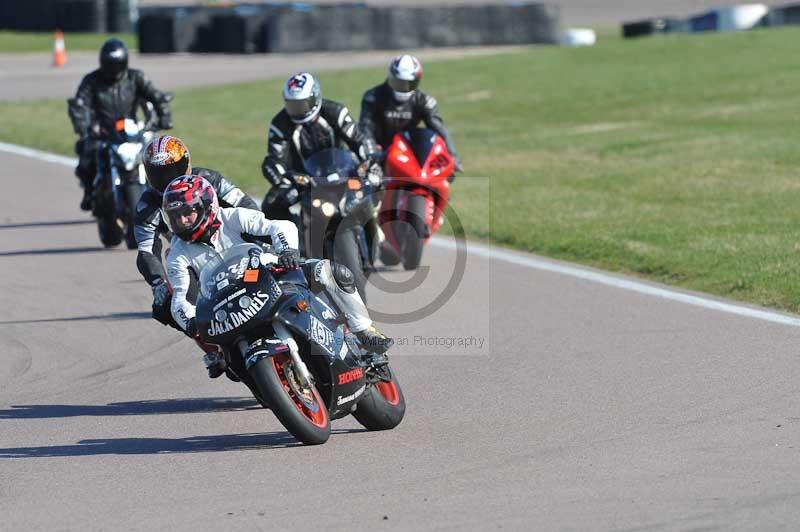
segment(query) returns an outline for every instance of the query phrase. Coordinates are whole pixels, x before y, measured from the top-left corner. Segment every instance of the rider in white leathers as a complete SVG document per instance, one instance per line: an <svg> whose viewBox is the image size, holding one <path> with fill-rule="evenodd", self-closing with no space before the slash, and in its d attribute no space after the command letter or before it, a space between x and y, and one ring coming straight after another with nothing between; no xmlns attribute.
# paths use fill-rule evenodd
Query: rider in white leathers
<svg viewBox="0 0 800 532"><path fill-rule="evenodd" d="M165 220L174 234L167 260L167 274L173 293L171 312L175 320L191 337L196 338L195 307L187 298L193 274L198 277L205 264L218 253L233 246L247 242L245 236L268 237L278 256L278 265L285 268L297 268L302 266L298 250L298 230L292 222L284 220L267 220L261 212L242 208L219 208L214 188L201 176L184 176L170 182L163 195L163 209ZM329 260L306 261L303 268L312 290L316 288L324 289L333 302L344 315L350 328L365 348L374 355L382 354L392 345L393 341L376 330L361 298L356 290L352 272L340 265L332 266ZM207 353L206 364L220 364L219 360ZM373 362L383 362L386 357L380 357Z"/></svg>

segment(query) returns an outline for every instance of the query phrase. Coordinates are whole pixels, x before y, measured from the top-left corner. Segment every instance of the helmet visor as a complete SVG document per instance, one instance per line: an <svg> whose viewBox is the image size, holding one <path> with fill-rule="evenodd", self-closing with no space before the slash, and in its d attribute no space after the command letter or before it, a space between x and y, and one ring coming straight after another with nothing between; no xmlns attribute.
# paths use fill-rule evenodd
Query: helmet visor
<svg viewBox="0 0 800 532"><path fill-rule="evenodd" d="M406 93L414 91L418 88L420 81L419 79L409 80L402 80L397 78L393 76L389 76L388 81L391 88L396 92L402 93Z"/></svg>
<svg viewBox="0 0 800 532"><path fill-rule="evenodd" d="M200 226L203 220L202 211L202 202L195 201L190 204L181 202L177 202L171 206L170 204L165 205L164 211L167 225L172 232L180 236L193 233L196 228Z"/></svg>
<svg viewBox="0 0 800 532"><path fill-rule="evenodd" d="M127 61L104 61L101 66L101 71L106 78L112 80L120 80L124 74L127 69Z"/></svg>
<svg viewBox="0 0 800 532"><path fill-rule="evenodd" d="M307 98L300 100L293 100L285 99L285 108L288 115L294 120L302 120L311 117L316 110L316 99L313 95Z"/></svg>
<svg viewBox="0 0 800 532"><path fill-rule="evenodd" d="M169 183L175 179L186 174L188 170L188 158L184 158L173 164L167 164L157 165L145 163L145 168L147 180L151 187L158 191L163 193Z"/></svg>

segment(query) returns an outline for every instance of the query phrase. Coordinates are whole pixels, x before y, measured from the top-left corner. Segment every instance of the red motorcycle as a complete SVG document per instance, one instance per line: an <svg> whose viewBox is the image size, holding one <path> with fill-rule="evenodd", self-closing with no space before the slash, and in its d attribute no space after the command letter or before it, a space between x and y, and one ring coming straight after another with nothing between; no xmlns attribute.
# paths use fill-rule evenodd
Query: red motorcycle
<svg viewBox="0 0 800 532"><path fill-rule="evenodd" d="M424 246L432 235L439 231L449 197L450 181L455 169L455 162L443 139L431 130L420 128L396 134L386 154L385 191L379 216L379 223L387 238L381 247L380 258L385 265L394 265L401 262L407 271L419 267Z"/></svg>

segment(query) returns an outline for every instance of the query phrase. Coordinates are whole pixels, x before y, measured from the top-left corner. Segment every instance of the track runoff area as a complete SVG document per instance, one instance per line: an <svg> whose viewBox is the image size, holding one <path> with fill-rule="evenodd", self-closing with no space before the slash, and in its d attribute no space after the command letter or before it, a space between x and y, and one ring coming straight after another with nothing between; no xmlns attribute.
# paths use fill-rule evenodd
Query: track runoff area
<svg viewBox="0 0 800 532"><path fill-rule="evenodd" d="M0 309L3 373L0 377L0 459L5 497L0 498L0 511L9 530L151 528L218 530L280 529L308 524L308 507L330 530L468 528L498 527L522 530L711 529L774 529L797 520L796 402L798 318L485 245L442 238L433 241L423 256L424 280L408 292L391 293L410 278L401 271L383 271L369 289L372 312L385 318L382 327L399 341L391 362L402 383L408 408L405 420L391 432L369 433L349 418L335 422L332 438L324 446L300 448L282 426L233 383L207 379L195 345L149 318L149 294L135 268L133 252L101 249L91 218L78 219L73 159L2 144L0 177L10 190L0 200L4 215L0 256L5 304ZM430 312L429 304L455 280L459 280L442 305Z"/></svg>

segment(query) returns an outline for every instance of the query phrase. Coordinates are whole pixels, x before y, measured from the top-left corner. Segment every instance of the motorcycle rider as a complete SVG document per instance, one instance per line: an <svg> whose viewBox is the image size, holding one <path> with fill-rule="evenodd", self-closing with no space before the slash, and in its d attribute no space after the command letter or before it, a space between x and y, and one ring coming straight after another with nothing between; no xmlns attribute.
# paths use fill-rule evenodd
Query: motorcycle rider
<svg viewBox="0 0 800 532"><path fill-rule="evenodd" d="M171 297L162 261L162 243L159 235L167 233L168 229L164 222L161 210L162 196L165 188L173 179L188 174L198 175L206 179L215 190L221 207L240 207L258 211L257 203L229 181L218 171L207 168L193 168L190 152L182 140L173 136L160 136L154 138L144 149L143 161L148 184L136 207L134 234L138 245L137 268L151 287L153 294L152 314L155 319L164 324L182 330L172 319L170 308Z"/></svg>
<svg viewBox="0 0 800 532"><path fill-rule="evenodd" d="M367 309L356 290L353 276L349 269L340 265L334 265L328 260L301 261L298 249L298 230L292 222L285 220L268 220L262 213L242 208L220 208L214 188L203 177L189 174L172 181L164 191L162 208L167 225L174 234L167 260L167 271L173 294L171 310L174 319L190 337L198 338L194 306L187 298L192 275L198 276L212 255L209 248L219 252L247 241L244 237L269 237L273 247L279 254L277 263L281 268L294 269L302 267L312 291L318 292L324 290L345 317L350 328L371 357L371 364L382 365L387 362L385 354L394 341L377 331L369 317ZM224 358L218 353L207 353L204 359L207 365L224 366Z"/></svg>
<svg viewBox="0 0 800 532"><path fill-rule="evenodd" d="M395 133L416 128L421 121L424 125L442 137L455 161L457 171L463 171L462 166L451 137L439 113L436 99L418 89L423 73L423 68L418 58L410 55L402 55L394 58L389 65L387 79L381 84L366 91L362 97L359 127L371 144L378 144L387 149Z"/></svg>
<svg viewBox="0 0 800 532"><path fill-rule="evenodd" d="M129 53L124 43L120 39L110 38L102 46L99 53L99 68L84 76L79 86L75 97L68 100L68 112L75 132L79 137L74 149L80 160L74 172L83 186L83 197L80 204L81 210L91 210L93 181L96 173L96 154L98 146L108 132L115 131L118 120L126 118L134 118L140 105L152 104L158 119L154 125L159 129L169 129L173 127L169 103L171 95L156 89L141 70L128 68Z"/></svg>
<svg viewBox="0 0 800 532"><path fill-rule="evenodd" d="M288 207L298 198L293 175L304 171L304 160L324 149L336 148L351 149L363 163L375 150L375 146L362 135L346 107L334 101L322 98L320 84L311 73L303 72L292 76L285 83L283 89L284 108L272 118L268 135L268 152L262 164L262 173L272 186L262 203L262 210L269 219L292 220ZM381 166L373 162L369 167L369 178L376 185L383 177Z"/></svg>

